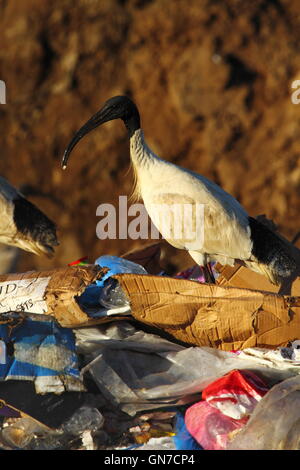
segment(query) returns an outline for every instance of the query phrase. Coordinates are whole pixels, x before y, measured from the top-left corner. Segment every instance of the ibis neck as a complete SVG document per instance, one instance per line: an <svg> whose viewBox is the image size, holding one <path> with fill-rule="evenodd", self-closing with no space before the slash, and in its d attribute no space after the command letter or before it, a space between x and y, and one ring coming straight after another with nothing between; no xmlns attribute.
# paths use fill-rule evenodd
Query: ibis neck
<svg viewBox="0 0 300 470"><path fill-rule="evenodd" d="M133 165L137 168L143 168L141 167L147 168L152 164L159 159L151 150L146 143L144 138L144 134L142 129L137 129L133 134L130 139L130 154Z"/></svg>

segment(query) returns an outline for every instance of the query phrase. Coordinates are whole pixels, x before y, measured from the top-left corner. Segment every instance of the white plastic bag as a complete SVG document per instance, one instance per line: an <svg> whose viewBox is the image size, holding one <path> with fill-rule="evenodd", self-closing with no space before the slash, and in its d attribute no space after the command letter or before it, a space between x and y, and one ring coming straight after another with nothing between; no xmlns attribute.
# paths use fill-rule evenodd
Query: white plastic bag
<svg viewBox="0 0 300 470"><path fill-rule="evenodd" d="M207 347L185 347L174 343L153 334L146 333L123 321L119 321L109 325L105 324L98 328L89 328L76 330L78 351L85 354L86 366L81 370L82 374L90 373L103 395L113 403L127 413L132 415L141 410L147 410L177 404L199 401L199 394L206 386L233 369L246 369L254 371L271 386L276 383L300 372L300 363L282 357L279 351L270 358L270 351L249 349L240 354L222 351Z"/></svg>

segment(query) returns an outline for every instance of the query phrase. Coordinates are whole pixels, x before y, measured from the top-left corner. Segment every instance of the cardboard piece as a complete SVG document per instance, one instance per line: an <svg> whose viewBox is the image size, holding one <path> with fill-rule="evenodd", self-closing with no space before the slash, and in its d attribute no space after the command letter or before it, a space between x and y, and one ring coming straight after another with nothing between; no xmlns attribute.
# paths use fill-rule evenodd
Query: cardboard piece
<svg viewBox="0 0 300 470"><path fill-rule="evenodd" d="M264 276L251 270L240 264L235 264L235 267L227 266L223 266L218 263L213 268L220 273L220 275L215 282L219 285L224 286L240 287L250 289L255 289L255 290L259 287L260 290L269 292L278 293L280 288L279 286L273 284ZM292 283L291 294L293 296L300 296L300 276Z"/></svg>
<svg viewBox="0 0 300 470"><path fill-rule="evenodd" d="M129 299L133 316L138 320L149 325L162 329L176 338L189 344L200 346L207 346L227 351L234 350L239 350L251 347L272 348L288 345L292 341L300 338L300 297L290 297L262 291L210 284L201 284L193 281L164 277L126 274L112 276L118 280Z"/></svg>
<svg viewBox="0 0 300 470"><path fill-rule="evenodd" d="M41 320L43 315L50 315L54 317L61 326L71 328L92 325L112 320L108 317L103 319L90 318L79 304L77 298L85 289L90 284L96 280L100 279L108 269L102 269L96 265L88 265L86 266L80 266L54 269L56 270L38 272L16 273L0 276L0 323L6 323L10 321L5 319L5 312L12 311L41 315ZM116 314L113 319L119 318Z"/></svg>

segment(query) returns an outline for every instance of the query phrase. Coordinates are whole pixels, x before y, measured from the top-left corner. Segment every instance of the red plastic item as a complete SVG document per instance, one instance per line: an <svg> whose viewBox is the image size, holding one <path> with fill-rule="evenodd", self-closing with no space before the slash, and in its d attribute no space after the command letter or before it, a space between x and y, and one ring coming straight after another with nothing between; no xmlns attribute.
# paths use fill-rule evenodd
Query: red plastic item
<svg viewBox="0 0 300 470"><path fill-rule="evenodd" d="M250 371L244 371L234 370L214 382L205 388L202 393L202 399L207 401L212 406L216 407L224 414L236 419L240 419L244 416L250 415L257 403L268 391L268 387L257 375Z"/></svg>
<svg viewBox="0 0 300 470"><path fill-rule="evenodd" d="M83 257L77 260L67 264L69 265L67 266L83 265L88 264L88 257L86 256L84 257Z"/></svg>
<svg viewBox="0 0 300 470"><path fill-rule="evenodd" d="M185 420L186 428L196 441L206 450L225 450L231 433L243 427L247 422L249 418L247 417L240 420L236 420L225 415L217 409L213 407L205 401L202 401L192 406L186 411Z"/></svg>
<svg viewBox="0 0 300 470"><path fill-rule="evenodd" d="M204 389L201 396L204 400L192 406L186 411L185 418L186 427L190 433L203 448L209 450L220 450L225 449L230 438L231 433L240 429L245 425L259 400L267 393L268 389L267 385L255 374L250 371L244 371L234 370L214 382Z"/></svg>

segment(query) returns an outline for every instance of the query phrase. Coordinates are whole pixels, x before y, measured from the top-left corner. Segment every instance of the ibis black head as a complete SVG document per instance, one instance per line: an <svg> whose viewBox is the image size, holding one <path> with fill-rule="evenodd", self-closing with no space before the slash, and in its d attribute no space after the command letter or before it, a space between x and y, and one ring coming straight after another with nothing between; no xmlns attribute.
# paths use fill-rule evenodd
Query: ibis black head
<svg viewBox="0 0 300 470"><path fill-rule="evenodd" d="M122 119L128 131L130 138L136 130L140 128L140 118L138 110L132 100L125 96L115 96L117 97L110 98L99 111L90 118L77 132L66 149L63 157L62 164L63 169L65 170L70 153L81 138L92 130L106 122L116 119Z"/></svg>

